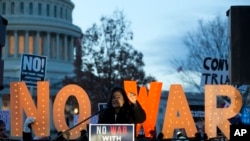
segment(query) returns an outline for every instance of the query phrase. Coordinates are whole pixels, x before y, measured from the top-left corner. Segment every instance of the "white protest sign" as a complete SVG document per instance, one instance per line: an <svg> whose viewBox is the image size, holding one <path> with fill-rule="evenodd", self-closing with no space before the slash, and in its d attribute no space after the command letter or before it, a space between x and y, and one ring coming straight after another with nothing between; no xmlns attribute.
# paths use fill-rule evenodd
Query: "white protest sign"
<svg viewBox="0 0 250 141"><path fill-rule="evenodd" d="M134 125L135 124L90 124L89 129L89 140L94 141L130 141L134 141L135 139L134 130L135 132Z"/></svg>
<svg viewBox="0 0 250 141"><path fill-rule="evenodd" d="M206 57L203 62L203 69L202 73L200 86L203 87L207 84L227 84L229 83L228 68L228 61L227 59L223 59L208 57Z"/></svg>
<svg viewBox="0 0 250 141"><path fill-rule="evenodd" d="M23 54L22 57L21 61L20 76L20 81L25 81L27 86L34 87L36 87L37 83L37 81L44 81L45 77L46 68L46 64L47 58L44 56L35 55L29 54Z"/></svg>

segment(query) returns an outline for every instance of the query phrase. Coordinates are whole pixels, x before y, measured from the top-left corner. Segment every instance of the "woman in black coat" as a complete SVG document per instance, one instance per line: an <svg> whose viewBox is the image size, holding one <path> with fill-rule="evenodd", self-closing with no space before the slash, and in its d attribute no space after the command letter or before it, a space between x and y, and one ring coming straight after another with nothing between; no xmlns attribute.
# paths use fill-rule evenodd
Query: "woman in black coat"
<svg viewBox="0 0 250 141"><path fill-rule="evenodd" d="M108 108L103 112L99 115L99 118L98 123L103 124L132 124L141 123L145 121L146 119L146 114L144 110L136 99L136 94L130 93L127 95L124 89L122 88L116 87L112 89L111 96L111 97L108 103Z"/></svg>

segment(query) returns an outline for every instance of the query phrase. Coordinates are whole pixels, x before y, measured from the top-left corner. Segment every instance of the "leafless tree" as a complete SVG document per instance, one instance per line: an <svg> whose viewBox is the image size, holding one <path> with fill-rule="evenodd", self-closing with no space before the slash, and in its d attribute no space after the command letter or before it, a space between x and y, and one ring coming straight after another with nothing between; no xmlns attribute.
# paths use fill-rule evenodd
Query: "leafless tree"
<svg viewBox="0 0 250 141"><path fill-rule="evenodd" d="M218 16L213 19L213 20L206 22L202 20L198 20L198 26L195 30L191 31L188 32L185 36L183 42L188 51L188 55L183 59L175 59L171 60L171 61L174 66L174 67L179 68L179 76L181 80L185 83L190 84L195 87L198 91L203 91L200 86L199 82L196 82L197 78L201 78L201 74L203 70L203 61L205 57L222 58L227 59L229 54L229 49L228 26L228 22L226 18L224 19Z"/></svg>

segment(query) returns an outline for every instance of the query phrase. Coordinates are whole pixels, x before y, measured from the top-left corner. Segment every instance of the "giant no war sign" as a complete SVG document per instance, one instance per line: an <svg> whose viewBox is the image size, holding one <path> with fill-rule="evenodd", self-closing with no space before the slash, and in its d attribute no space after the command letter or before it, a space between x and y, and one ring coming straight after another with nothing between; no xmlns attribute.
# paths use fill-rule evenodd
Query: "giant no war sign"
<svg viewBox="0 0 250 141"><path fill-rule="evenodd" d="M10 87L10 97L11 132L11 136L22 136L23 116L23 110L26 115L36 118L35 122L32 126L35 136L50 136L50 114L49 92L49 82L43 81L37 81L37 105L35 105L30 94L25 82L11 82ZM242 106L242 98L240 92L235 87L228 85L205 85L205 130L209 138L217 137L217 127L221 130L228 139L230 139L230 124L229 119L235 116L239 113ZM194 137L197 130L184 92L180 84L176 84L170 86L166 110L164 119L162 132L164 133L164 138L173 138L174 129L179 128L184 128L188 137ZM71 85L64 86L56 95L53 105L53 119L55 127L58 131L65 131L69 128L65 120L64 110L67 99L71 96L75 96L79 105L79 116L78 123L91 116L91 104L88 96L84 89L77 85L69 84ZM149 90L144 87L140 87L139 93L137 90L137 86L136 81L124 81L124 85L126 92L132 92L137 94L137 99L145 110L147 117L146 121L143 124L146 136L150 136L150 130L154 130L156 123L157 115L159 107L159 102L161 93L162 83L160 82L151 82ZM76 139L81 135L80 131L87 128L88 121L83 123L70 131L70 139ZM218 96L227 96L231 102L229 106L225 108L217 108L216 105ZM137 129L136 134L140 131Z"/></svg>
<svg viewBox="0 0 250 141"><path fill-rule="evenodd" d="M44 81L46 69L46 56L41 56L30 54L23 54L22 57L21 61L20 76L20 81L23 81L27 83L25 84L31 87L36 87L37 81Z"/></svg>

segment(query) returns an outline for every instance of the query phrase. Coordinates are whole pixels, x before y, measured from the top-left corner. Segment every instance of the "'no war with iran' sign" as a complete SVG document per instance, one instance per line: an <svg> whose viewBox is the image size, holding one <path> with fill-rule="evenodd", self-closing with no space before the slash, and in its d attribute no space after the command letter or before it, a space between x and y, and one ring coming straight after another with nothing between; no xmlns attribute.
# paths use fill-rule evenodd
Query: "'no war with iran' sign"
<svg viewBox="0 0 250 141"><path fill-rule="evenodd" d="M46 63L47 59L46 56L41 56L29 54L23 54L22 57L21 61L20 76L20 81L22 81L26 82L26 85L32 87L36 87L37 83L37 81L44 81L45 77L46 67Z"/></svg>

